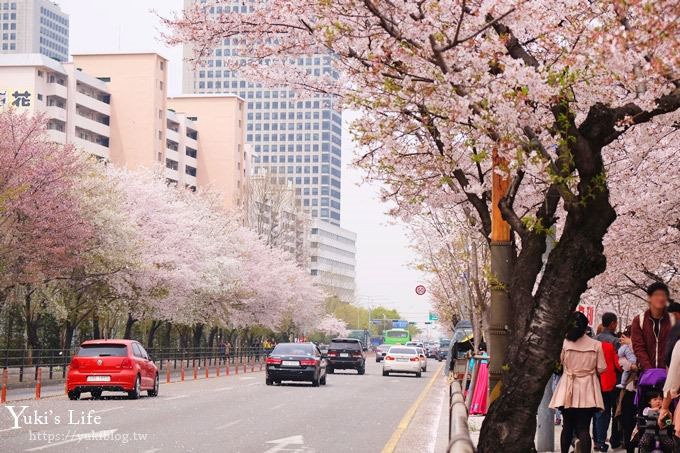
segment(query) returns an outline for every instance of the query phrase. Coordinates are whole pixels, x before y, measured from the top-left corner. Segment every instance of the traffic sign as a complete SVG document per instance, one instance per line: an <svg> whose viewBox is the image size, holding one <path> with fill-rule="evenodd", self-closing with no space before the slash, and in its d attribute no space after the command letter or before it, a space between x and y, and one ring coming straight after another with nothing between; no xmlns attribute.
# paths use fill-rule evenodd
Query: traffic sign
<svg viewBox="0 0 680 453"><path fill-rule="evenodd" d="M429 321L437 321L439 320L438 315L434 312L429 312Z"/></svg>
<svg viewBox="0 0 680 453"><path fill-rule="evenodd" d="M416 285L415 291L417 295L423 295L426 293L426 289L424 285L418 285L417 287Z"/></svg>

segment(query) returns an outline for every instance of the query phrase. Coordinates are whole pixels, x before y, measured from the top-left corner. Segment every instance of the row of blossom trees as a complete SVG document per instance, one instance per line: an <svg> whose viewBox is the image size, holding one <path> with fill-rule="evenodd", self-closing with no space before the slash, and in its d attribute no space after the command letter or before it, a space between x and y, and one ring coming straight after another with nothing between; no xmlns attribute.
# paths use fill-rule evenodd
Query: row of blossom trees
<svg viewBox="0 0 680 453"><path fill-rule="evenodd" d="M60 327L61 347L70 347L75 331L86 321L96 320L95 336L129 338L136 323L145 322L146 342L152 346L157 328L168 323L201 332L204 327L244 328L255 325L275 330L284 323L293 324L300 331L309 331L322 319L324 295L293 257L279 249L269 247L253 232L245 228L239 212L222 212L218 195L211 193L195 193L166 184L164 177L151 171L134 172L103 165L70 146L54 144L47 135L44 120L9 111L0 114L0 310L21 312L28 347L35 350L41 346L38 330L41 320L55 319ZM338 326L326 318L320 327L337 330Z"/></svg>
<svg viewBox="0 0 680 453"><path fill-rule="evenodd" d="M502 388L483 422L478 451L533 452L537 408L560 351L570 312L576 308L592 279L608 270L604 241L624 252L636 240L650 240L647 228L665 230L657 239L667 241L666 255L671 255L677 221L666 218L667 197L677 186L653 173L676 174L680 107L680 13L675 0L639 1L545 0L420 0L395 2L387 0L258 0L249 3L246 13L210 13L220 1L202 2L166 22L170 30L167 42L194 44L197 60L209 56L224 39L238 37L238 58L226 58L226 65L263 83L288 86L300 91L337 95L341 105L361 112L353 131L362 147L357 162L373 178L385 182L385 195L399 204L395 213L407 219L426 207L452 211L455 206L466 206L487 241L490 237L492 218L492 176L496 173L508 180L508 190L496 205L512 230L512 278L502 288L508 295L511 316L502 327L509 339L509 350L502 355ZM331 53L335 72L315 72L293 64L296 59ZM637 219L645 227L622 228L618 237L606 235L619 214ZM648 217L640 219L634 205L657 206ZM629 178L615 176L619 161L628 169ZM631 270L633 280L645 267L656 273L658 267L648 265ZM556 243L546 258L547 238L553 236Z"/></svg>

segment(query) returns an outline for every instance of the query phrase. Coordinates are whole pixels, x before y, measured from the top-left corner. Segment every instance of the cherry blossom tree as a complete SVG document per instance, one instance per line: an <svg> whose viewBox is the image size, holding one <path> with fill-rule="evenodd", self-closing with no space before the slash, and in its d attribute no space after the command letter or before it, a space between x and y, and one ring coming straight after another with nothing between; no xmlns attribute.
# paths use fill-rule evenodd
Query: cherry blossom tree
<svg viewBox="0 0 680 453"><path fill-rule="evenodd" d="M514 314L507 329L511 344L503 374L503 391L491 406L482 428L479 451L525 452L533 449L536 409L559 352L569 313L575 308L591 279L606 270L603 240L618 211L623 213L633 194L649 207L670 195L662 181L649 181L633 190L637 179L618 178L606 170L622 149L636 162L662 163L677 150L654 146L665 138L677 144L680 97L680 13L674 0L638 1L417 0L405 2L382 0L299 0L272 0L249 3L246 14L209 14L209 8L223 2L205 2L167 21L169 43L192 43L197 59L206 58L225 37L238 39L238 58L227 58L227 66L266 84L290 86L302 96L337 95L342 105L362 113L352 129L362 149L357 162L373 178L385 182L385 196L399 203L394 213L407 219L423 209L467 205L475 215L485 238L491 231L491 179L493 171L508 179L508 191L499 203L503 218L512 228L514 250L512 278L506 288ZM332 59L334 70L317 75L294 62L311 54ZM558 239L544 266L543 259L548 235Z"/></svg>
<svg viewBox="0 0 680 453"><path fill-rule="evenodd" d="M316 326L315 329L327 335L332 336L336 336L343 337L348 335L349 331L347 327L347 323L343 321L338 319L331 315L327 315L322 318Z"/></svg>

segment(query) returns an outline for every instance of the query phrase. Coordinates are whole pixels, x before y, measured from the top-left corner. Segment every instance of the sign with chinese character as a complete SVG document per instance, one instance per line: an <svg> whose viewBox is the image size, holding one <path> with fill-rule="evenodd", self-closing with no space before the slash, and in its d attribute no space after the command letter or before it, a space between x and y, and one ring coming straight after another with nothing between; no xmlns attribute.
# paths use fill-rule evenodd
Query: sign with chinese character
<svg viewBox="0 0 680 453"><path fill-rule="evenodd" d="M33 104L33 99L32 94L29 90L23 89L18 89L0 88L0 110L3 111L9 108L30 108Z"/></svg>

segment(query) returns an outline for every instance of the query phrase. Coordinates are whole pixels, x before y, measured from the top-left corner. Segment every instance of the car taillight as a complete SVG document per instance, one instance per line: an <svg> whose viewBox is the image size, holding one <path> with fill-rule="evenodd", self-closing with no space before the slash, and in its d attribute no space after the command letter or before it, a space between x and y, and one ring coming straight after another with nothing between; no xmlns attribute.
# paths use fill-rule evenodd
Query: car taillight
<svg viewBox="0 0 680 453"><path fill-rule="evenodd" d="M355 357L361 357L361 353L359 352L354 352L353 355Z"/></svg>
<svg viewBox="0 0 680 453"><path fill-rule="evenodd" d="M78 360L74 357L71 362L70 364L70 368L73 369L77 369L79 368L79 364Z"/></svg>
<svg viewBox="0 0 680 453"><path fill-rule="evenodd" d="M123 369L131 369L133 368L133 364L131 359L126 357L121 362L120 367Z"/></svg>
<svg viewBox="0 0 680 453"><path fill-rule="evenodd" d="M282 363L282 359L279 358L269 357L266 360L266 364L269 365L279 365Z"/></svg>
<svg viewBox="0 0 680 453"><path fill-rule="evenodd" d="M419 357L413 357L409 359L411 360L409 361L418 361L420 360Z"/></svg>
<svg viewBox="0 0 680 453"><path fill-rule="evenodd" d="M300 361L300 365L303 366L316 366L317 362L315 359L305 359Z"/></svg>
<svg viewBox="0 0 680 453"><path fill-rule="evenodd" d="M334 357L338 354L335 352L328 352L328 356L330 357Z"/></svg>
<svg viewBox="0 0 680 453"><path fill-rule="evenodd" d="M395 357L391 356L389 356L389 355L385 357L385 360L395 360Z"/></svg>

